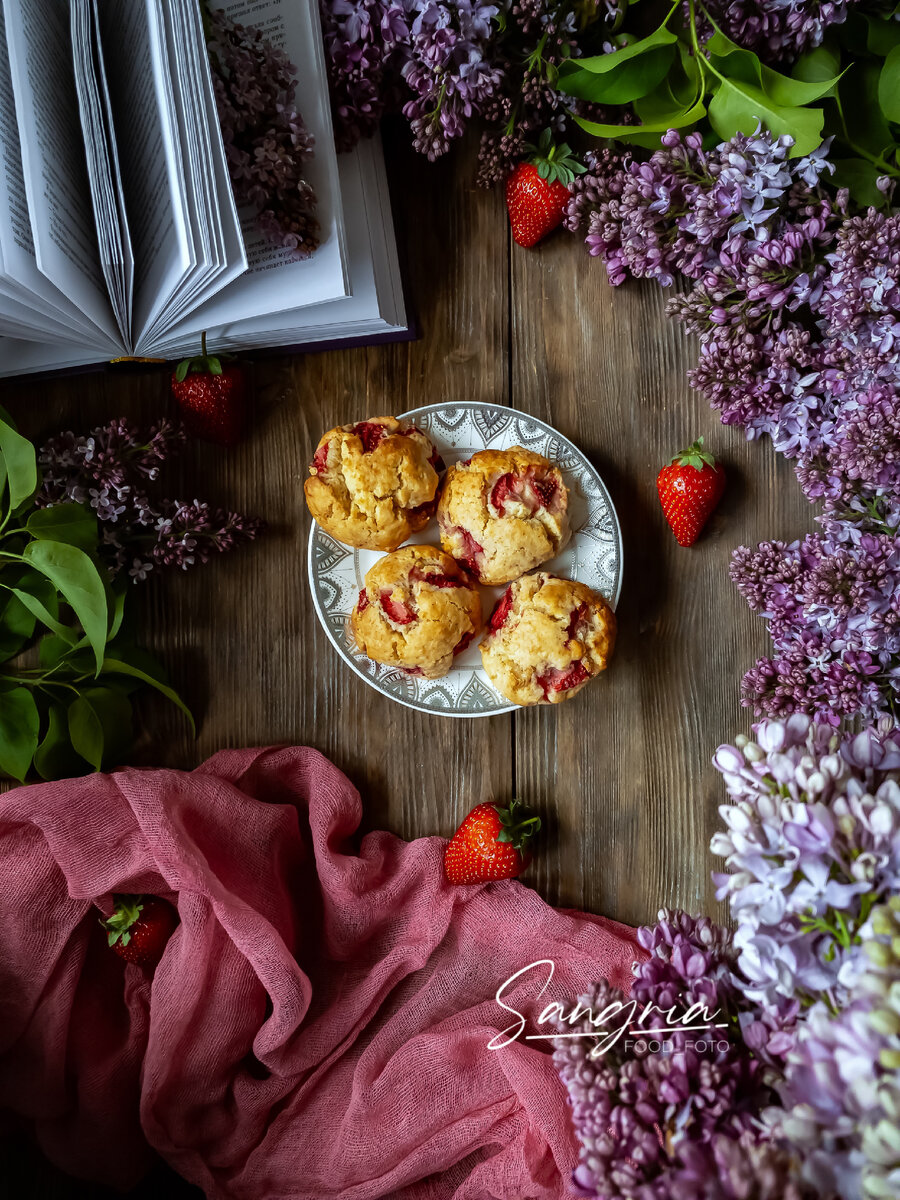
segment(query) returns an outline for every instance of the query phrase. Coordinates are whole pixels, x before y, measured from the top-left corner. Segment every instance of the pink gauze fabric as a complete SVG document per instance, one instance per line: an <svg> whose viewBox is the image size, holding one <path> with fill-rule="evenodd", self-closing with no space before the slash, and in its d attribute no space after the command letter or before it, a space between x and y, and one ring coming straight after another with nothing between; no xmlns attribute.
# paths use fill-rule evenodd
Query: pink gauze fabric
<svg viewBox="0 0 900 1200"><path fill-rule="evenodd" d="M519 1040L492 1052L486 1043L518 1021L495 1001L496 990L514 973L540 960L553 960L556 974L542 995L549 967L526 971L504 994L504 1002L528 1018L526 1033L549 1032L535 1020L549 1000L570 1000L600 976L627 990L633 961L644 956L626 927L588 915L554 910L518 881L454 888L442 875L444 840L433 836L408 843L383 831L352 841L362 813L359 795L342 773L313 749L295 748L219 753L194 772L136 770L17 789L0 798L0 1113L33 1125L44 1152L68 1172L124 1188L138 1181L155 1150L210 1197L370 1200L388 1196L411 1200L541 1200L566 1196L577 1154L565 1094L553 1070L548 1042ZM110 952L98 919L114 892L161 894L177 905L181 920L152 979Z"/></svg>

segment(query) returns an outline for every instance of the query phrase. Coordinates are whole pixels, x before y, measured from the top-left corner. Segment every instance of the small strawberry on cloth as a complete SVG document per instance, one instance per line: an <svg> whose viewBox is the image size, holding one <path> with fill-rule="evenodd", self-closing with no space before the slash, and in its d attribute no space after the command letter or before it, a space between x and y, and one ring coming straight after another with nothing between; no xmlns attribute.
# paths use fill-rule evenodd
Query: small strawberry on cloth
<svg viewBox="0 0 900 1200"><path fill-rule="evenodd" d="M627 990L634 959L643 955L627 928L592 916L554 910L518 881L455 888L443 877L444 840L432 836L408 843L381 831L352 842L361 818L361 798L339 770L311 748L222 752L193 772L135 770L16 789L0 798L0 1127L10 1116L31 1123L45 1153L66 1171L123 1188L135 1183L151 1161L151 1147L210 1197L308 1200L444 1200L523 1200L565 1197L577 1155L564 1092L551 1065L548 1042L518 1039L492 1052L486 1044L518 1021L494 997L511 975L540 960L553 960L556 973L546 990L547 966L524 973L503 994L505 1003L528 1018L526 1033L550 1032L536 1018L549 1001L571 999L601 975ZM152 975L112 953L99 918L112 912L112 894L156 895L176 905L180 919Z"/></svg>

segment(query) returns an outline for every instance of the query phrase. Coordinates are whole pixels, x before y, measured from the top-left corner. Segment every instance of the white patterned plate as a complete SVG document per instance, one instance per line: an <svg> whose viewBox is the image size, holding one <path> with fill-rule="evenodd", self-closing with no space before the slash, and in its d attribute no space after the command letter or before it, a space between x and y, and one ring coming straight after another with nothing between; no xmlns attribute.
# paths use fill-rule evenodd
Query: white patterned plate
<svg viewBox="0 0 900 1200"><path fill-rule="evenodd" d="M562 553L539 568L583 582L603 594L614 609L621 587L622 547L619 523L609 495L596 470L576 447L553 428L520 411L498 405L469 403L423 407L403 414L399 419L413 422L432 439L447 466L484 448L505 449L518 444L543 455L560 466L569 491L569 511L574 536ZM342 660L372 687L392 699L420 711L455 717L479 717L514 711L516 707L493 688L483 668L477 642L461 654L446 677L432 681L372 662L357 650L349 632L348 619L368 571L382 553L349 548L331 538L314 522L310 532L308 550L309 579L317 616ZM440 545L436 521L409 541ZM504 588L483 588L484 612L487 616Z"/></svg>

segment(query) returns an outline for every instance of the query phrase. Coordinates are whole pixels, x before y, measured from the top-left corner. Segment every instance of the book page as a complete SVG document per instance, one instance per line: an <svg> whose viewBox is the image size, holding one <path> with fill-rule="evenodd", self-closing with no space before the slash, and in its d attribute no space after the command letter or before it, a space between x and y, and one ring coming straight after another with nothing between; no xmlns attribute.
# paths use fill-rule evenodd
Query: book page
<svg viewBox="0 0 900 1200"><path fill-rule="evenodd" d="M283 49L297 69L296 107L315 139L315 154L305 170L317 194L321 242L309 260L295 260L286 249L272 246L258 230L253 210L240 212L249 270L174 327L173 332L186 337L202 329L297 307L330 301L349 294L345 222L328 97L321 29L316 0L218 0L217 6L238 23L260 27L271 42Z"/></svg>
<svg viewBox="0 0 900 1200"><path fill-rule="evenodd" d="M94 326L38 271L23 173L19 133L11 77L4 14L0 4L0 287L12 305L21 305L20 321L34 325L35 336L76 339L95 338Z"/></svg>
<svg viewBox="0 0 900 1200"><path fill-rule="evenodd" d="M19 132L23 174L37 266L41 273L82 311L101 335L118 347L120 342L101 273L96 234L90 202L73 74L68 5L55 0L3 0L12 86Z"/></svg>
<svg viewBox="0 0 900 1200"><path fill-rule="evenodd" d="M176 322L245 271L246 260L238 217L226 168L220 126L214 110L214 97L201 15L196 0L157 0L160 22L165 34L163 53L166 66L166 87L171 90L175 140L174 151L181 165L180 175L185 187L189 232L193 239L195 266L138 341L139 352Z"/></svg>
<svg viewBox="0 0 900 1200"><path fill-rule="evenodd" d="M91 0L70 0L74 73L102 271L121 337L126 348L130 347L132 264L130 241L116 158L116 148L108 122L108 109L104 104L102 74L95 6Z"/></svg>
<svg viewBox="0 0 900 1200"><path fill-rule="evenodd" d="M191 252L184 188L179 178L179 165L174 150L175 136L165 81L164 37L154 5L148 0L99 0L100 34L120 160L121 175L135 263L133 333L135 343L174 294L194 264Z"/></svg>

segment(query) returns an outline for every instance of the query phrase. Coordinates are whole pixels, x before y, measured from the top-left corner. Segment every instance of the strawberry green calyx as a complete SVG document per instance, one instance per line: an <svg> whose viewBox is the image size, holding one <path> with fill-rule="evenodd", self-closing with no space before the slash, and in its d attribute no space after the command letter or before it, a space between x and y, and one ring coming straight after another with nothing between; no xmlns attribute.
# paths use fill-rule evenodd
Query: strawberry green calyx
<svg viewBox="0 0 900 1200"><path fill-rule="evenodd" d="M537 145L526 144L524 148L529 155L528 161L535 166L540 177L550 184L558 181L566 187L571 186L576 176L585 172L586 167L575 159L570 147L564 143L558 146L554 145L552 139L552 131L548 128L540 136Z"/></svg>
<svg viewBox="0 0 900 1200"><path fill-rule="evenodd" d="M496 839L499 843L510 843L516 849L523 850L534 836L539 832L541 825L541 819L536 816L527 817L524 810L516 812L521 807L518 800L513 799L507 808L503 808L498 805L493 805L501 824L502 828Z"/></svg>
<svg viewBox="0 0 900 1200"><path fill-rule="evenodd" d="M175 379L181 383L186 377L188 373L199 373L210 374L218 376L223 374L221 357L207 354L206 331L201 334L201 356L182 360L175 369Z"/></svg>
<svg viewBox="0 0 900 1200"><path fill-rule="evenodd" d="M702 435L690 446L685 450L674 456L669 465L691 466L700 472L705 466L715 470L717 465L715 457L709 452L703 449L704 439Z"/></svg>
<svg viewBox="0 0 900 1200"><path fill-rule="evenodd" d="M115 908L113 915L101 923L108 933L108 945L113 946L121 940L121 945L128 945L131 940L131 928L139 920L143 907L143 896L114 896Z"/></svg>

